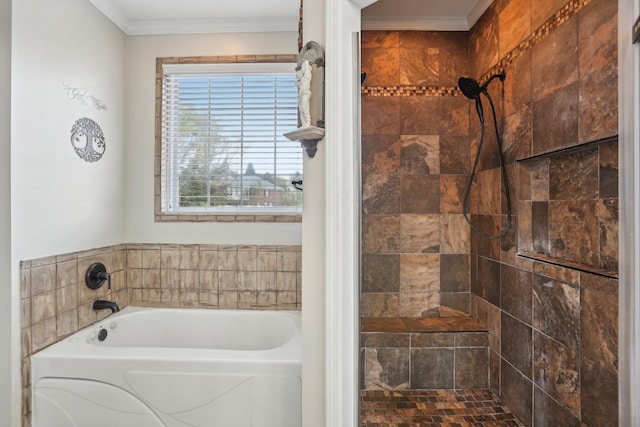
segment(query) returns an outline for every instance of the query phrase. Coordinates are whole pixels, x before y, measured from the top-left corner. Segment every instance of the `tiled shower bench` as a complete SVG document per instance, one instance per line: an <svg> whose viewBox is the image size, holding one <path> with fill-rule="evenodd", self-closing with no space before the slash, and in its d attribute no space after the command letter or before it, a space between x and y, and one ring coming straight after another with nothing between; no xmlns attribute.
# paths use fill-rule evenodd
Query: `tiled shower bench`
<svg viewBox="0 0 640 427"><path fill-rule="evenodd" d="M480 389L489 387L489 341L487 329L468 317L411 318L407 317L386 317L382 318L362 318L361 323L361 356L363 369L361 375L361 388L365 390L387 389L391 390L414 389Z"/></svg>

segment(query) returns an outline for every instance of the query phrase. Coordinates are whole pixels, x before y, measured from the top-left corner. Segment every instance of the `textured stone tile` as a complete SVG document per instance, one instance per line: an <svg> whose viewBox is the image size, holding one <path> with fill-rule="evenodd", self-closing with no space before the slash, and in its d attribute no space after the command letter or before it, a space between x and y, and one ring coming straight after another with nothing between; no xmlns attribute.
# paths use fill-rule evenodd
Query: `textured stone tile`
<svg viewBox="0 0 640 427"><path fill-rule="evenodd" d="M379 347L394 348L409 348L410 344L410 334L406 333L366 333L362 335L362 345L369 348Z"/></svg>
<svg viewBox="0 0 640 427"><path fill-rule="evenodd" d="M549 202L532 202L531 207L531 216L532 226L531 235L533 250L534 252L544 254L549 254Z"/></svg>
<svg viewBox="0 0 640 427"><path fill-rule="evenodd" d="M582 425L579 418L577 417L537 387L535 387L534 394L534 402L533 425L536 426L552 426L575 427L579 427Z"/></svg>
<svg viewBox="0 0 640 427"><path fill-rule="evenodd" d="M78 277L77 264L77 260L74 259L69 261L61 262L57 263L56 276L56 288L62 288L67 286L74 285L80 281Z"/></svg>
<svg viewBox="0 0 640 427"><path fill-rule="evenodd" d="M423 293L400 293L399 297L400 301L400 316L405 317L439 317L440 295L438 292L431 293L425 292Z"/></svg>
<svg viewBox="0 0 640 427"><path fill-rule="evenodd" d="M400 215L399 226L399 242L395 243L399 245L400 251L404 253L436 253L440 251L440 220L439 215ZM385 246L379 245L377 247L388 247L393 245L391 243ZM389 226L394 226L396 225L389 220ZM368 247L365 242L365 253Z"/></svg>
<svg viewBox="0 0 640 427"><path fill-rule="evenodd" d="M533 252L532 227L533 227L532 220L532 206L531 202L526 201L518 203L517 217L518 237L518 251L525 252Z"/></svg>
<svg viewBox="0 0 640 427"><path fill-rule="evenodd" d="M363 135L362 140L362 172L364 177L371 173L380 174L390 174L397 173L400 169L400 163L401 145L399 135Z"/></svg>
<svg viewBox="0 0 640 427"><path fill-rule="evenodd" d="M502 360L499 354L492 350L489 350L489 385L491 390L497 393L501 393L501 360Z"/></svg>
<svg viewBox="0 0 640 427"><path fill-rule="evenodd" d="M400 315L399 298L398 293L363 293L362 292L360 302L361 317L396 317Z"/></svg>
<svg viewBox="0 0 640 427"><path fill-rule="evenodd" d="M362 292L398 292L400 288L400 255L392 255L370 254L366 253L362 255Z"/></svg>
<svg viewBox="0 0 640 427"><path fill-rule="evenodd" d="M512 50L531 33L531 4L530 0L509 0L499 13L499 48L500 56L502 57Z"/></svg>
<svg viewBox="0 0 640 427"><path fill-rule="evenodd" d="M46 292L50 292L54 290L56 286L56 264L51 264L40 267L32 268L30 274L31 292L31 296L35 296Z"/></svg>
<svg viewBox="0 0 640 427"><path fill-rule="evenodd" d="M501 330L501 316L500 309L490 304L484 300L478 298L476 299L477 305L475 317L478 322L479 323L487 328L489 332L490 348L496 353L500 354Z"/></svg>
<svg viewBox="0 0 640 427"><path fill-rule="evenodd" d="M440 256L437 254L402 254L400 257L400 292L405 293L421 292L422 293L438 293L440 290ZM382 290L389 292L390 290Z"/></svg>
<svg viewBox="0 0 640 427"><path fill-rule="evenodd" d="M56 291L52 291L33 296L31 299L31 325L54 317L56 313Z"/></svg>
<svg viewBox="0 0 640 427"><path fill-rule="evenodd" d="M440 156L440 173L445 174L466 174L470 173L469 144L469 136L440 135L440 140L439 148Z"/></svg>
<svg viewBox="0 0 640 427"><path fill-rule="evenodd" d="M531 7L531 24L532 30L536 29L543 24L564 6L567 2L567 0L546 0L542 1L535 2L535 7Z"/></svg>
<svg viewBox="0 0 640 427"><path fill-rule="evenodd" d="M531 327L509 315L503 312L501 316L501 356L528 378L532 378L532 351L533 343Z"/></svg>
<svg viewBox="0 0 640 427"><path fill-rule="evenodd" d="M415 348L411 350L411 388L418 389L454 388L454 350L450 348Z"/></svg>
<svg viewBox="0 0 640 427"><path fill-rule="evenodd" d="M401 100L397 97L365 97L362 97L362 135L400 135L400 110Z"/></svg>
<svg viewBox="0 0 640 427"><path fill-rule="evenodd" d="M455 348L455 388L487 388L489 384L489 350L485 347L477 348Z"/></svg>
<svg viewBox="0 0 640 427"><path fill-rule="evenodd" d="M398 175L384 174L369 174L364 179L362 194L362 209L365 214L395 214L400 213L400 178Z"/></svg>
<svg viewBox="0 0 640 427"><path fill-rule="evenodd" d="M533 291L533 324L534 328L572 348L578 349L580 333L580 291L576 287L534 274Z"/></svg>
<svg viewBox="0 0 640 427"><path fill-rule="evenodd" d="M531 426L532 416L533 386L530 380L525 377L503 360L501 364L501 395L502 399L506 405L526 426Z"/></svg>
<svg viewBox="0 0 640 427"><path fill-rule="evenodd" d="M581 403L580 399L579 354L576 349L570 348L540 333L534 333L534 382L546 392L572 411L573 414L579 414Z"/></svg>
<svg viewBox="0 0 640 427"><path fill-rule="evenodd" d="M574 269L552 264L544 262L535 261L533 265L533 272L541 276L543 276L573 285L576 287L580 284L580 272Z"/></svg>
<svg viewBox="0 0 640 427"><path fill-rule="evenodd" d="M581 358L581 401L586 403L581 406L581 418L583 425L610 427L618 426L618 377L615 372L605 369L585 358Z"/></svg>
<svg viewBox="0 0 640 427"><path fill-rule="evenodd" d="M575 262L594 267L599 266L599 256L598 209L598 202L594 200L569 200L565 201L549 201L549 240L549 253L552 257Z"/></svg>
<svg viewBox="0 0 640 427"><path fill-rule="evenodd" d="M478 192L479 201L478 202L478 213L491 215L500 213L501 187L501 181L500 168L481 171L477 174Z"/></svg>
<svg viewBox="0 0 640 427"><path fill-rule="evenodd" d="M488 334L484 332L463 332L454 334L455 338L455 347L486 347L489 345Z"/></svg>
<svg viewBox="0 0 640 427"><path fill-rule="evenodd" d="M470 288L470 256L467 254L440 254L440 292L468 292Z"/></svg>
<svg viewBox="0 0 640 427"><path fill-rule="evenodd" d="M618 273L618 262L619 258L618 251L619 246L618 237L619 236L618 223L619 212L618 207L618 198L614 199L607 199L599 200L598 209L599 233L600 267L605 270L614 273Z"/></svg>
<svg viewBox="0 0 640 427"><path fill-rule="evenodd" d="M579 110L579 89L578 82L565 86L534 102L533 107L533 154L544 153L574 145L578 138Z"/></svg>
<svg viewBox="0 0 640 427"><path fill-rule="evenodd" d="M400 205L402 213L440 213L440 183L439 176L411 175L405 175L401 177L400 186L401 190Z"/></svg>
<svg viewBox="0 0 640 427"><path fill-rule="evenodd" d="M618 87L617 61L612 61L607 65L581 77L580 90L579 113L580 117L579 142L587 142L618 134L618 92L612 89Z"/></svg>
<svg viewBox="0 0 640 427"><path fill-rule="evenodd" d="M498 19L496 11L494 7L490 7L480 18L472 28L469 35L469 41L471 60L470 67L472 76L480 76L489 70L492 66L496 64L499 58Z"/></svg>
<svg viewBox="0 0 640 427"><path fill-rule="evenodd" d="M440 302L439 315L442 317L452 317L465 316L469 315L470 309L470 292L456 292L452 293L444 292L440 292Z"/></svg>
<svg viewBox="0 0 640 427"><path fill-rule="evenodd" d="M525 323L531 324L532 318L532 291L533 277L531 272L519 269L502 263L500 275L501 307L504 311L510 314Z"/></svg>
<svg viewBox="0 0 640 427"><path fill-rule="evenodd" d="M470 105L471 104L466 97L441 97L440 102L440 113L439 134L444 135L465 136L469 135Z"/></svg>
<svg viewBox="0 0 640 427"><path fill-rule="evenodd" d="M482 257L478 257L478 279L477 288L474 290L472 286L472 292L477 295L498 307L500 306L500 264L492 260Z"/></svg>
<svg viewBox="0 0 640 427"><path fill-rule="evenodd" d="M409 388L409 358L410 356L408 348L367 348L365 351L365 389L391 389L393 390Z"/></svg>
<svg viewBox="0 0 640 427"><path fill-rule="evenodd" d="M502 138L505 162L510 164L519 159L525 158L531 155L532 145L532 108L528 106L504 118L504 126Z"/></svg>
<svg viewBox="0 0 640 427"><path fill-rule="evenodd" d="M56 314L60 314L78 307L78 300L77 285L72 285L62 288L56 290L56 302L55 306Z"/></svg>
<svg viewBox="0 0 640 427"><path fill-rule="evenodd" d="M533 99L538 100L577 81L578 77L578 54L577 19L571 19L550 33L532 48L532 77Z"/></svg>
<svg viewBox="0 0 640 427"><path fill-rule="evenodd" d="M598 148L594 147L570 154L551 158L549 166L549 200L592 199L598 197L599 187L598 177L599 163Z"/></svg>
<svg viewBox="0 0 640 427"><path fill-rule="evenodd" d="M67 336L72 334L79 330L78 323L78 308L56 315L56 326L57 340Z"/></svg>
<svg viewBox="0 0 640 427"><path fill-rule="evenodd" d="M363 31L361 34L361 44L362 48L377 48L384 47L388 48L393 47L399 47L399 37L400 33L397 31Z"/></svg>
<svg viewBox="0 0 640 427"><path fill-rule="evenodd" d="M617 60L617 3L605 0L592 0L579 12L578 17L579 62L581 75L587 74L602 67L606 64Z"/></svg>
<svg viewBox="0 0 640 427"><path fill-rule="evenodd" d="M363 253L397 253L400 246L400 215L363 215L362 224L363 229L362 233L363 249Z"/></svg>
<svg viewBox="0 0 640 427"><path fill-rule="evenodd" d="M461 214L463 211L463 202L466 189L469 178L465 175L440 175L440 213L447 214Z"/></svg>
<svg viewBox="0 0 640 427"><path fill-rule="evenodd" d="M603 276L581 272L580 275L580 283L581 289L586 289L598 292L602 294L617 297L618 293L619 284L617 279L615 279Z"/></svg>
<svg viewBox="0 0 640 427"><path fill-rule="evenodd" d="M531 51L526 51L520 56L507 68L505 81L502 83L504 90L504 112L506 118L516 113L521 112L531 105L532 89L531 62ZM506 136L505 138L505 148L508 143Z"/></svg>
<svg viewBox="0 0 640 427"><path fill-rule="evenodd" d="M361 70L367 73L366 84L373 86L397 86L400 82L400 66L399 68L400 53L398 47L387 47L365 48L361 48Z"/></svg>
<svg viewBox="0 0 640 427"><path fill-rule="evenodd" d="M34 353L54 343L57 337L56 328L56 317L52 317L45 320L40 321L36 323L32 323L31 330L31 338L32 352Z"/></svg>
<svg viewBox="0 0 640 427"><path fill-rule="evenodd" d="M407 135L438 135L440 128L440 105L441 97L422 97L412 96L410 97L401 97L399 113L400 121L400 134Z"/></svg>
<svg viewBox="0 0 640 427"><path fill-rule="evenodd" d="M439 61L440 75L440 85L447 87L456 85L459 77L470 74L469 39L467 30L458 32L438 32L441 37L440 44L440 53Z"/></svg>
<svg viewBox="0 0 640 427"><path fill-rule="evenodd" d="M408 47L402 40L404 38L412 33L402 31L401 36L401 45L399 51L400 76L399 81L399 85L437 86L440 82L440 66L441 48L425 46L419 49L412 47ZM429 33L421 32L414 32L420 35Z"/></svg>
<svg viewBox="0 0 640 427"><path fill-rule="evenodd" d="M500 243L499 239L487 239L478 235L473 232L472 237L476 238L477 244L477 251L478 255L496 260L500 260ZM497 215L478 215L477 228L486 235L493 236L498 236L501 232L501 217Z"/></svg>
<svg viewBox="0 0 640 427"><path fill-rule="evenodd" d="M402 175L436 175L440 173L440 162L439 135L401 135L401 165L400 170Z"/></svg>
<svg viewBox="0 0 640 427"><path fill-rule="evenodd" d="M592 361L598 363L606 369L614 372L618 372L618 300L616 296L608 295L583 287L581 291L581 340L580 345L582 357L586 357Z"/></svg>
<svg viewBox="0 0 640 427"><path fill-rule="evenodd" d="M449 347L453 348L455 344L455 336L458 334L452 333L415 333L411 335L411 348L428 347Z"/></svg>
<svg viewBox="0 0 640 427"><path fill-rule="evenodd" d="M471 230L463 215L457 214L444 214L440 216L440 237L441 247L440 252L444 254L465 254L470 252L471 246Z"/></svg>
<svg viewBox="0 0 640 427"><path fill-rule="evenodd" d="M618 177L619 173L618 158L618 144L617 139L615 141L606 143L599 146L599 198L618 198Z"/></svg>

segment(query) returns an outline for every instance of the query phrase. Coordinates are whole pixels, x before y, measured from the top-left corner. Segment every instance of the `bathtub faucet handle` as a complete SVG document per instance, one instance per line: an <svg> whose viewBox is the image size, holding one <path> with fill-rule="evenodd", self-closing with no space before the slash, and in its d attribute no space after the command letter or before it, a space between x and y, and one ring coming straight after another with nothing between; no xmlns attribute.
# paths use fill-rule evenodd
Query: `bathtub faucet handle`
<svg viewBox="0 0 640 427"><path fill-rule="evenodd" d="M87 270L85 277L85 281L87 286L91 289L97 289L101 287L106 280L108 284L108 289L111 289L111 275L107 272L106 268L103 263L92 263Z"/></svg>

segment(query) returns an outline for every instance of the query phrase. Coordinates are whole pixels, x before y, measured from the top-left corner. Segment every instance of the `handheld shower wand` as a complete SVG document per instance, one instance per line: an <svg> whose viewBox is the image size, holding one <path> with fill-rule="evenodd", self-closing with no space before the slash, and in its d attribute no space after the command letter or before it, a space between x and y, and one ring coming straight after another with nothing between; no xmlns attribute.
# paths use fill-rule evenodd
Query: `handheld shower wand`
<svg viewBox="0 0 640 427"><path fill-rule="evenodd" d="M481 133L476 156L465 194L463 204L463 214L466 221L474 231L483 237L489 239L497 239L505 236L510 229L512 224L512 215L510 193L505 164L501 138L499 133L495 109L493 102L487 90L488 85L497 77L503 83L506 77L506 73L498 73L493 75L481 86L476 80L469 77L461 77L458 82L458 86L463 94L470 99L475 100L476 109L481 126ZM484 140L485 130L485 125L484 116L481 98L481 94L488 98L491 108L498 147L502 181L506 197L507 213L507 224L504 230L497 235L489 235L483 232L473 225L468 216L468 205L471 188L476 172Z"/></svg>

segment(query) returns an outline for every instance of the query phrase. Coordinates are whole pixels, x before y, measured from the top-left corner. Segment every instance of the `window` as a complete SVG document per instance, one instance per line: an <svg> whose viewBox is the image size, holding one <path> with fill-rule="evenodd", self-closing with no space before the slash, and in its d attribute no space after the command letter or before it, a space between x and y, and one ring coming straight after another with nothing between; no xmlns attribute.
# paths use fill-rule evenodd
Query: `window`
<svg viewBox="0 0 640 427"><path fill-rule="evenodd" d="M177 220L226 215L247 218L262 216L300 216L302 195L291 184L292 180L302 179L302 151L299 145L286 139L282 134L297 128L297 89L295 85L295 62L219 63L163 63L159 60L162 72L158 116L160 136L157 140L156 148L160 172L156 171L160 189L156 191L156 218L160 220Z"/></svg>

